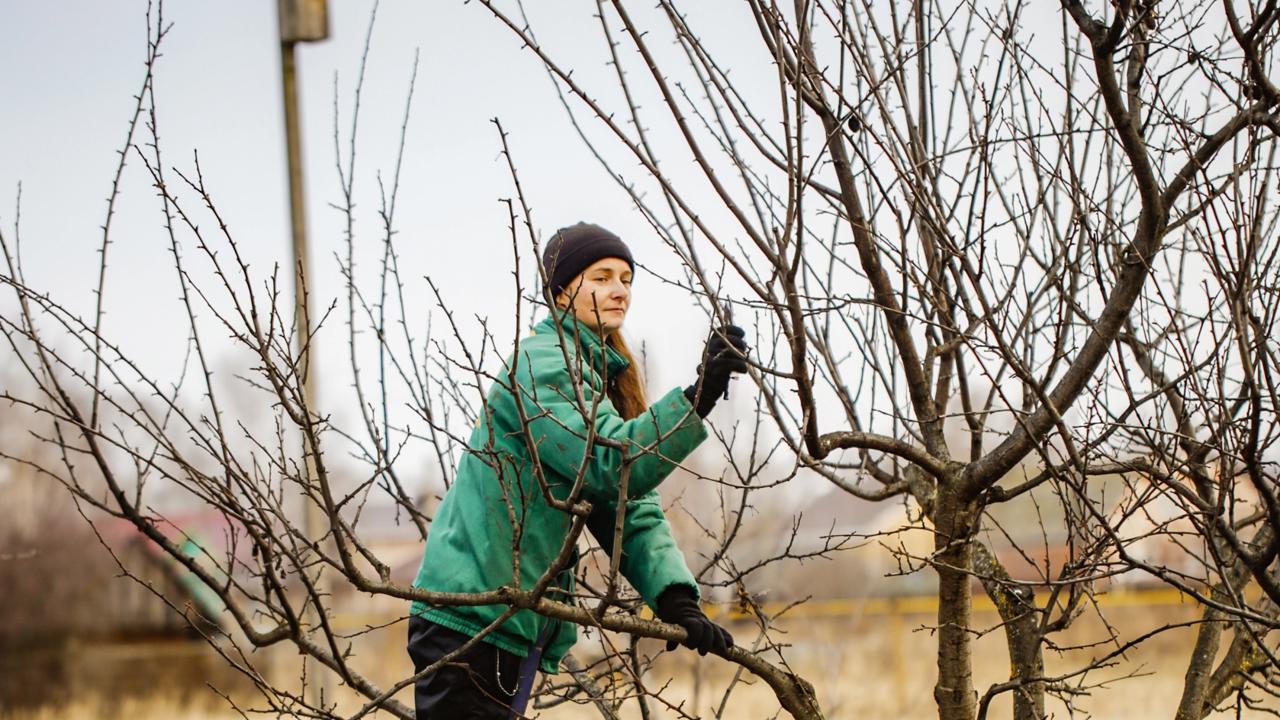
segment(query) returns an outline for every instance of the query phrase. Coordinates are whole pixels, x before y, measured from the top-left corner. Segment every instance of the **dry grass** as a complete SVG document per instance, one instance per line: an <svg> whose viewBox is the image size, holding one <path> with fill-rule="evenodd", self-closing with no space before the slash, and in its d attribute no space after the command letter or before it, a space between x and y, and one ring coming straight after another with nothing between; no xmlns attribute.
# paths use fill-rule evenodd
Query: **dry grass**
<svg viewBox="0 0 1280 720"><path fill-rule="evenodd" d="M936 646L935 638L925 627L932 619L926 615L866 615L821 619L799 619L789 624L792 631L781 638L794 645L786 654L792 669L814 683L827 718L899 718L906 720L937 718L932 695ZM1128 654L1123 665L1096 671L1085 679L1092 691L1077 698L1073 710L1058 702L1048 708L1051 717L1123 718L1127 720L1166 720L1173 717L1194 632L1182 628L1157 637ZM715 718L734 667L718 659L703 663L701 679L693 672L694 657L685 651L659 666L651 683L671 682L671 696L687 698L686 713ZM1112 608L1107 620L1126 635L1136 635L1160 624L1180 622L1195 617L1195 608L1186 606ZM721 717L748 720L773 717L779 708L768 687L759 681L734 687ZM979 692L1009 676L1008 656L998 630L976 639L974 669ZM1049 672L1064 672L1114 648L1109 646L1068 652L1046 658ZM1100 621L1085 619L1058 642L1075 646L1095 642L1102 638ZM573 720L601 717L593 708L580 706L547 712L543 718ZM1006 696L992 704L990 718L1010 718L1010 702ZM620 714L627 719L641 717L633 702ZM978 616L978 622L994 623L994 616ZM656 712L656 717L676 717L673 713Z"/></svg>
<svg viewBox="0 0 1280 720"><path fill-rule="evenodd" d="M190 720L227 720L242 717L223 705L219 707L203 703L194 704L177 698L158 695L148 698L132 698L119 702L106 702L97 698L77 700L62 706L48 706L32 710L20 710L9 713L0 713L0 716L17 720L158 720L162 718Z"/></svg>
<svg viewBox="0 0 1280 720"><path fill-rule="evenodd" d="M791 645L785 653L792 668L815 684L828 718L901 718L906 720L936 718L933 696L935 638L927 629L929 614L863 612L837 617L797 617L781 623L777 640ZM1187 628L1168 632L1129 652L1123 665L1099 670L1086 678L1093 691L1078 698L1072 711L1058 702L1049 708L1053 718L1084 717L1148 720L1172 718L1194 630ZM779 708L767 686L746 675L723 700L736 667L712 657L699 662L697 656L683 650L662 656L649 680L654 687L669 682L666 697L682 698L687 714L710 718L724 701L724 718L751 720L774 717ZM169 692L105 703L86 694L61 707L5 715L16 720L52 720L56 718L238 718L208 689L182 697ZM355 661L363 665L378 682L385 685L408 674L410 667L403 649L404 625L399 624L361 636L357 643ZM1174 604L1153 607L1121 606L1106 608L1106 621L1130 638L1157 626L1195 619L1195 606ZM976 639L975 672L979 692L1008 676L1008 664L1002 636L997 630ZM1086 616L1059 643L1065 645L1085 645L1102 639L1102 620ZM601 717L592 707L568 704L532 713L548 720L582 720ZM1050 672L1062 672L1111 647L1072 650L1047 658ZM296 671L296 655L282 656L276 670L283 678ZM1008 698L993 704L991 718L1009 718ZM733 628L739 641L751 642L751 628L744 624ZM622 706L622 718L639 718L634 701ZM677 717L655 704L653 718ZM991 624L995 617L980 613L976 621ZM413 703L408 688L398 698L407 704ZM198 690L200 678L190 678Z"/></svg>

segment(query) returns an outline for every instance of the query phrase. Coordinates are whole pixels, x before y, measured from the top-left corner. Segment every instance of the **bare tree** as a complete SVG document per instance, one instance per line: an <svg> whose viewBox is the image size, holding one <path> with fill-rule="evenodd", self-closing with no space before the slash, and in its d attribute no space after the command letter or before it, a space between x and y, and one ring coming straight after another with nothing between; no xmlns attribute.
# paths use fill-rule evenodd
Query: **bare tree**
<svg viewBox="0 0 1280 720"><path fill-rule="evenodd" d="M377 684L354 648L371 628L350 633L333 625L342 593L445 605L501 604L509 609L473 643L523 608L596 630L605 655L589 664L568 660L570 686L547 681L538 695L594 704L608 717L620 701L657 702L677 710L683 701L644 683L652 653L637 648L636 638L683 639L683 630L643 616L638 598L619 581L621 543L599 560L595 576L584 565L579 594L572 602L548 592L551 582L574 558L593 507L582 498L582 477L563 499L542 484L543 499L572 518L572 528L555 563L533 587L522 587L515 572L512 585L468 595L424 591L391 579L391 569L363 539L370 504L390 502L423 539L431 522L419 476L406 483L398 460L415 444L436 461L435 474L448 484L467 439L457 434L486 412L483 395L490 385L513 384L513 367L494 368L513 351L500 348L483 322L474 342L428 277L442 333L406 303L405 285L394 246L398 167L382 190L381 262L371 287L358 284L354 222L355 146L343 153L341 133L335 129L349 252L338 262L347 281L345 303L333 302L320 320L317 338L344 315L357 423L346 428L306 404L306 364L295 347L291 299L282 296L279 268L265 277L252 272L205 182L197 157L184 167L169 166L163 155L153 72L168 28L159 5L149 15L147 70L121 152L101 242L99 280L94 314L84 318L22 277L20 224L0 235L4 285L13 291L14 309L0 318L9 352L30 385L8 384L0 396L35 419L32 434L53 450L42 457L12 451L42 476L65 487L90 519L120 518L218 595L230 619L230 631L202 627L213 647L257 686L269 710L297 715L359 717L378 710L409 718L413 711L392 697L417 677ZM186 318L186 365L173 383L155 378L103 332L112 242L111 220L126 163L140 163L154 186ZM766 680L794 713L810 717L819 712L810 685L755 650L731 648L725 657ZM184 550L185 535L165 506L195 503L220 517L224 543L194 555ZM303 662L292 679L270 666L279 658L255 651L286 645L330 671L350 692L313 701ZM514 262L538 242L512 161L513 199L507 201ZM237 370L240 389L231 390L214 379L211 333L229 335L248 362ZM303 530L301 505L319 508L326 521L319 538ZM522 319L530 292L517 281L512 288L513 314ZM620 492L625 494L628 467L655 451L647 448L626 455ZM594 417L600 401L578 389L583 417ZM335 469L334 457L355 459L360 470ZM506 151L506 134L497 123L496 142ZM375 373L364 370L370 357L378 359ZM433 672L453 654L419 673ZM358 85L352 134L359 111Z"/></svg>
<svg viewBox="0 0 1280 720"><path fill-rule="evenodd" d="M919 560L937 571L939 600L936 702L942 719L985 715L994 696L1012 693L1015 718L1043 718L1048 692L1070 705L1105 656L1070 674L1046 677L1042 652L1114 575L1137 570L1172 584L1204 603L1206 615L1188 670L1180 717L1200 717L1245 685L1269 693L1271 605L1251 610L1242 593L1251 584L1273 599L1275 496L1268 335L1275 253L1276 4L1063 2L1055 20L1024 3L750 3L762 64L728 68L724 46L704 39L674 2L659 2L655 16L638 20L624 3L600 1L597 15L627 104L608 108L534 34L523 12L484 2L547 67L571 111L583 108L644 171L635 179L603 150L596 154L687 265L686 285L705 296L710 314L729 300L775 332L780 354L758 369L770 419L800 463L852 493L875 501L909 495L935 534L935 552ZM1015 582L980 536L996 527L988 511L1042 487L1062 499L1069 550L1065 563L1039 562L1036 582ZM976 578L1002 614L1014 675L978 696L972 676L970 594ZM1176 568L1146 561L1135 550L1147 542L1177 543L1173 516L1142 524L1162 497L1194 531L1184 539L1187 562ZM1118 474L1126 478L1124 496L1100 503L1089 485ZM743 77L775 77L774 102L762 102ZM1224 625L1238 631L1226 664L1212 665ZM682 143L654 147L655 123L674 126ZM737 292L725 298L714 269L724 264ZM663 170L688 159L701 171L690 179ZM657 48L667 36L683 51L679 63ZM641 187L656 187L661 201L650 202Z"/></svg>
<svg viewBox="0 0 1280 720"><path fill-rule="evenodd" d="M698 580L733 592L752 617L757 635L725 657L763 679L794 718L823 717L813 686L790 670L772 618L754 599L756 570L803 555L790 541L775 555L752 559L739 551L744 516L767 479L760 456L792 462L780 483L810 472L867 501L906 501L935 542L928 555L901 554L905 569L936 574L938 602L935 701L943 720L981 718L1007 693L1016 719L1045 718L1053 701L1072 711L1099 671L1151 636L1114 635L1076 668L1049 674L1043 654L1110 584L1138 573L1178 588L1203 606L1177 717L1202 718L1225 702L1251 703L1274 692L1278 589L1274 321L1277 280L1275 141L1280 125L1275 55L1280 9L1274 1L1243 8L1232 2L1062 4L1052 21L1025 3L748 3L757 64L741 69L670 0L641 15L620 0L598 0L597 15L622 105L610 108L537 38L522 8L481 1L547 69L584 140L683 264L677 278L717 322L746 317L757 330L753 380L761 394L750 454L717 477L727 502L721 525L701 528L712 541ZM150 71L120 158L142 163L154 179L189 320L193 379L162 385L101 334L101 313L82 319L22 280L16 230L0 238L18 308L0 326L38 393L2 395L42 416L61 462L40 468L96 511L126 519L221 595L237 631L214 642L258 685L273 710L358 717L379 709L410 716L391 696L415 678L380 686L362 670L352 637L331 626L334 581L361 594L441 604L501 604L600 629L601 659L565 662L572 682L544 683L539 703L586 702L613 718L628 704L690 716L679 698L647 681L650 657L633 638L679 638L681 630L643 618L637 600L618 590L618 556L605 553L571 605L546 596L549 580L458 597L403 586L362 538L361 513L377 497L393 502L425 538L431 515L398 461L417 445L447 483L488 385L513 382L498 361L508 353L483 323L472 332L441 293L428 326L408 306L394 242L398 168L382 191L381 262L371 284L356 272L354 129L345 160L335 131L347 218L346 297L326 314L320 337L344 315L359 421L345 428L305 404L300 367L275 276L256 277L242 260L198 168L172 169L162 159ZM176 487L225 517L230 539L223 555L192 558L181 551L146 498L157 485ZM206 315L253 357L244 379L273 411L271 433L253 432L229 411L206 358ZM291 645L328 668L363 700L312 707L304 693L257 668L249 647ZM973 674L973 593L978 586L996 603L1013 674L979 691ZM1058 504L1064 556L1013 538L1000 512L1034 501ZM502 125L495 125L514 185L507 204L514 264L539 242ZM592 510L576 486L567 501L545 498L571 516L574 528L551 574L568 564ZM304 536L295 522L299 495L328 518L323 539ZM193 283L188 251L214 271L215 287ZM511 290L517 326L534 305L518 281ZM1011 545L1035 575L1013 574L1001 547ZM337 451L362 461L355 475L332 469ZM149 71L165 29L155 20ZM592 121L609 134L605 145L585 128ZM105 279L110 210L101 248ZM84 485L89 468L106 492Z"/></svg>

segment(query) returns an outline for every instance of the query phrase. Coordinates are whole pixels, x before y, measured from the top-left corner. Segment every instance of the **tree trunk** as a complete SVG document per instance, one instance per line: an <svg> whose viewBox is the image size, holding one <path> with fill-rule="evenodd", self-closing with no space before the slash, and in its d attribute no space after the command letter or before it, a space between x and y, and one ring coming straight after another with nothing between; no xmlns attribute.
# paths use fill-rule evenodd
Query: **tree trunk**
<svg viewBox="0 0 1280 720"><path fill-rule="evenodd" d="M938 634L939 642L937 661L938 675L934 693L940 720L974 720L977 711L976 694L973 688L970 625L972 596L969 569L971 565L971 543L975 514L973 504L956 499L953 489L940 487L935 502L935 567L939 576Z"/></svg>
<svg viewBox="0 0 1280 720"><path fill-rule="evenodd" d="M1270 657L1257 644L1247 629L1237 623L1233 641L1208 683L1203 698L1200 717L1205 717L1212 709L1225 701L1232 693L1236 692L1248 682L1249 676L1265 670L1270 663ZM1261 613L1274 617L1278 614L1275 605L1268 602L1260 609ZM1265 637L1265 630L1260 629L1258 633Z"/></svg>
<svg viewBox="0 0 1280 720"><path fill-rule="evenodd" d="M1184 689L1174 720L1200 720L1218 703L1244 682L1246 676L1259 667L1259 651L1248 632L1243 627L1237 626L1237 636L1215 672L1213 665L1221 645L1223 633L1229 624L1226 613L1207 606L1198 630L1196 643L1185 676ZM1218 557L1232 558L1220 584L1211 589L1212 598L1226 605L1234 601L1228 587L1239 593L1248 580L1249 572L1242 559L1221 539L1215 541ZM1249 543L1255 549L1267 546L1272 542L1274 530L1264 522ZM1257 612L1273 616L1277 608L1272 602L1264 602Z"/></svg>
<svg viewBox="0 0 1280 720"><path fill-rule="evenodd" d="M1008 572L982 543L976 541L972 546L974 568L995 605L1003 622L1010 659L1011 680L1023 680L1024 684L1013 690L1013 720L1043 720L1045 716L1045 686L1042 680L1044 669L1042 638L1034 591L1030 587L1010 585Z"/></svg>
<svg viewBox="0 0 1280 720"><path fill-rule="evenodd" d="M1226 624L1222 618L1222 613L1211 607L1205 607L1203 621L1199 626L1195 646L1185 676L1183 693L1174 720L1201 720L1204 714L1206 692L1213 667L1213 663L1220 645L1222 633Z"/></svg>

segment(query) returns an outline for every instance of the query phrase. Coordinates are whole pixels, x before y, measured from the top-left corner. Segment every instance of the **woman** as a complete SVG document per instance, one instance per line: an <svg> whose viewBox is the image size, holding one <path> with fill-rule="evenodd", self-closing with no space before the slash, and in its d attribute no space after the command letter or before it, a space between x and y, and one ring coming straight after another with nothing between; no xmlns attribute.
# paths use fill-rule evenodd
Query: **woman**
<svg viewBox="0 0 1280 720"><path fill-rule="evenodd" d="M563 501L580 482L580 499L592 503L587 526L604 550L612 552L624 446L633 459L628 475L620 570L660 619L683 627L689 636L684 644L701 652L723 653L733 642L728 632L711 622L700 609L698 587L671 534L655 488L707 435L702 420L728 385L730 373L746 371L744 331L731 325L710 336L694 385L673 389L647 408L640 376L619 332L630 306L634 262L629 249L616 235L596 225L581 223L558 231L548 243L542 261L550 313L519 346L488 392L485 409L471 436L454 482L434 518L415 587L438 592L473 593L510 585L517 574L522 590L532 588L553 564L570 532L571 515L546 500ZM553 674L576 638L576 626L521 609L448 664L416 683L417 718L519 718L524 710L537 669ZM411 609L408 649L418 672L477 636L509 609L502 605L432 607L418 601ZM573 591L573 561L552 582L546 597L568 602Z"/></svg>

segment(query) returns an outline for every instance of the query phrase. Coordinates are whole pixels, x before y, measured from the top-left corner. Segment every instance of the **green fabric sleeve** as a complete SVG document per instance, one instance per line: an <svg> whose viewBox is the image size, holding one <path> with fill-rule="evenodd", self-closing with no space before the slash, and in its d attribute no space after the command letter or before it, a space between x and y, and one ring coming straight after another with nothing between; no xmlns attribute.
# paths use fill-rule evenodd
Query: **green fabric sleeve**
<svg viewBox="0 0 1280 720"><path fill-rule="evenodd" d="M627 502L622 537L623 550L620 565L620 572L631 584L650 608L656 608L657 599L663 590L674 584L689 585L697 598L701 592L671 532L670 524L663 513L657 491L651 491L642 497ZM606 553L612 556L616 502L610 502L594 510L588 520L588 528Z"/></svg>
<svg viewBox="0 0 1280 720"><path fill-rule="evenodd" d="M585 464L583 497L596 505L613 501L618 495L625 453L632 458L627 490L628 499L639 498L654 489L706 436L706 430L680 388L674 388L637 418L625 421L607 398L601 398L592 424L593 436L587 429L592 400L598 391L590 381L580 381L586 407L581 407L574 392L574 382L563 360L556 362L554 357L535 357L518 360L517 394L529 423L528 436L535 448L538 462L572 484ZM567 493L568 487L552 488L553 492Z"/></svg>

